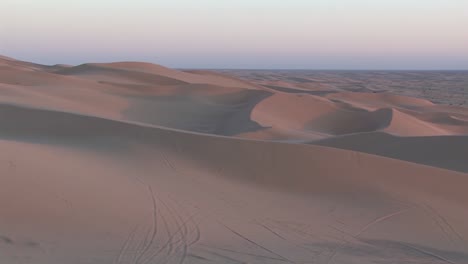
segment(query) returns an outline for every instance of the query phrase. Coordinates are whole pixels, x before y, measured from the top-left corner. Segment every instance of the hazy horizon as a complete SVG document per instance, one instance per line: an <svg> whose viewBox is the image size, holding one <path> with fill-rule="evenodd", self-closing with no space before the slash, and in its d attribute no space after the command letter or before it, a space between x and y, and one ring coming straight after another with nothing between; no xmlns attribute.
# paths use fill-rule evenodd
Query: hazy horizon
<svg viewBox="0 0 468 264"><path fill-rule="evenodd" d="M6 0L0 27L0 54L18 59L45 64L79 64L87 62L144 61L176 68L227 69L297 69L320 70L468 70L468 34L463 25L468 24L468 2L460 0L369 1L331 0L308 1L302 0L280 1L250 0L233 1L190 1L186 0L156 1L140 0L134 1L86 0L70 4L55 0Z"/></svg>

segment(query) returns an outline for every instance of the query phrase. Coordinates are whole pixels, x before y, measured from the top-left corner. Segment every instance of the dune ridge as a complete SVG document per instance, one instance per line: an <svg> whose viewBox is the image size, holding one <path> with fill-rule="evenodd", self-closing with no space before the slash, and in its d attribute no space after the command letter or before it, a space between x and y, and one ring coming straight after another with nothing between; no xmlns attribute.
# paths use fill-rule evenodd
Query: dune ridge
<svg viewBox="0 0 468 264"><path fill-rule="evenodd" d="M451 107L397 95L335 91L320 95L299 92L291 84L291 90L275 90L263 85L204 71L178 71L147 63L126 62L72 66L31 66L27 63L0 57L0 206L0 262L41 264L84 263L148 264L156 263L465 263L468 259L468 212L466 142L467 113L463 107Z"/></svg>

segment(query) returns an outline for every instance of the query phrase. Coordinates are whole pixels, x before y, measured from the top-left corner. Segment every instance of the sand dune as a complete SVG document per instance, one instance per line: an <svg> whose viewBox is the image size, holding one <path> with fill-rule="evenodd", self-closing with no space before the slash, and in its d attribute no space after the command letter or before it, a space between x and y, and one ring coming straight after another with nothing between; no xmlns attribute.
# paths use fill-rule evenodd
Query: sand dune
<svg viewBox="0 0 468 264"><path fill-rule="evenodd" d="M254 88L254 86L242 81L218 75L210 75L204 74L202 75L194 73L178 71L161 66L147 63L133 62L119 62L117 63L92 63L84 64L74 67L70 67L58 70L55 73L59 74L77 76L94 80L127 83L149 84L166 85L175 85L191 83L198 83L218 85L234 87L249 88Z"/></svg>
<svg viewBox="0 0 468 264"><path fill-rule="evenodd" d="M421 136L454 135L468 134L468 123L461 117L456 117L444 112L423 113L415 111L408 111L404 108L399 108L404 104L409 107L408 103L411 102L412 98L407 99L390 104L370 100L381 107L369 108L361 108L359 104L348 102L335 102L322 97L306 94L292 94L278 92L262 101L253 109L251 118L263 126L280 131L289 131L294 139L294 131L300 131L306 134L310 134L310 138L316 138L376 131L384 131L391 134L402 136ZM411 107L415 110L421 99L415 99L416 103ZM392 96L391 101L400 97Z"/></svg>
<svg viewBox="0 0 468 264"><path fill-rule="evenodd" d="M427 106L431 106L435 104L427 100L418 98L414 98L396 95L391 93L372 93L350 92L341 92L339 93L333 93L326 96L328 98L332 100L348 102L354 105L358 105L364 108L370 108L372 109L376 107L389 107L408 108L412 109L416 107Z"/></svg>
<svg viewBox="0 0 468 264"><path fill-rule="evenodd" d="M308 95L299 95L283 93L277 93L259 103L253 110L251 118L266 127L270 127L282 130L301 131L317 134L324 136L336 135L361 132L372 131L385 127L391 118L391 114L387 109L383 109L373 112L338 104L330 101L325 98Z"/></svg>
<svg viewBox="0 0 468 264"><path fill-rule="evenodd" d="M15 177L3 178L2 201L7 202L1 208L11 208L4 212L9 232L3 235L10 239L11 259L19 253L50 263L58 263L66 258L75 261L118 259L132 264L132 258L141 258L154 263L168 259L176 262L183 258L196 263L201 258L224 262L229 257L241 261L274 262L315 260L324 262L332 256L334 245L366 249L374 239L383 242L374 246L369 258L374 261L394 243L398 243L398 258L418 257L422 263L433 258L421 253L415 253L409 248L444 248L442 257L456 260L460 255L450 251L463 249L464 242L458 238L468 234L463 222L467 215L462 209L468 202L464 189L468 180L465 175L342 150L268 142L246 141L192 134L85 116L2 105L1 112L3 146L15 156L1 155L10 162L5 172L15 173ZM456 231L443 232L430 227L436 223L421 227L418 223L428 217L438 219L430 210L442 211ZM381 232L378 227L368 226L371 222L399 211L403 216L385 222L385 230L400 230L403 223L414 230L411 235ZM341 234L333 228L342 228L354 240L342 245ZM52 164L39 166L34 156L56 161L59 166ZM324 255L311 253L306 247L330 243L321 247ZM152 236L155 217L162 230L151 240L145 236ZM338 262L354 256L344 250L335 258ZM294 230L299 226L308 224L305 238ZM268 228L275 228L289 243L274 235ZM151 206L151 194L157 194L156 207ZM125 249L125 240L130 234L132 241ZM58 252L47 256L40 249ZM329 160L340 160L340 164L329 164ZM281 227L280 223L291 223L291 227ZM167 240L173 249L163 248ZM327 206L338 208L327 213ZM282 207L291 203L295 205L289 209ZM31 153L25 157L13 153ZM265 209L259 215L257 205ZM339 221L345 221L350 226L342 226ZM219 155L226 148L228 153ZM150 216L155 209L156 216Z"/></svg>
<svg viewBox="0 0 468 264"><path fill-rule="evenodd" d="M465 159L460 157L468 157L468 140L467 136L442 136L420 137L399 137L380 132L375 132L371 133L366 133L330 138L310 143L320 145L363 152L383 156L449 169L464 172L468 172L468 164Z"/></svg>
<svg viewBox="0 0 468 264"><path fill-rule="evenodd" d="M448 107L392 95L363 95L366 100L342 93L340 99L302 93L278 91L236 79L203 72L180 72L145 63L87 64L73 67L55 66L55 71L46 66L26 70L22 61L0 67L0 196L0 263L60 264L65 263L113 263L120 264L177 263L466 263L468 259L468 211L466 145L464 109Z"/></svg>

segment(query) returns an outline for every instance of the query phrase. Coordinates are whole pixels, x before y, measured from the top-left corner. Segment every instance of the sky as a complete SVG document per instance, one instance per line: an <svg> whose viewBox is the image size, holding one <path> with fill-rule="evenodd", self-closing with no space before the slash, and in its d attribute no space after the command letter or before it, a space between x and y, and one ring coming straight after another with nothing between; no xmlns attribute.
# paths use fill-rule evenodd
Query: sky
<svg viewBox="0 0 468 264"><path fill-rule="evenodd" d="M468 69L468 0L125 0L1 0L0 19L0 55L46 64L78 64L86 62L141 61L156 63L175 68L272 69L416 69L424 70L445 69Z"/></svg>

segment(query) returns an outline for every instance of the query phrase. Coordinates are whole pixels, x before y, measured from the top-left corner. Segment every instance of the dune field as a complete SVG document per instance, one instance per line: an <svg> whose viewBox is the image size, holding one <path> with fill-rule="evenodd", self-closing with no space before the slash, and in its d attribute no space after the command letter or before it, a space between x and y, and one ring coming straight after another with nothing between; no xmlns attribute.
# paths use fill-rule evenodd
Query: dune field
<svg viewBox="0 0 468 264"><path fill-rule="evenodd" d="M142 62L90 63L76 66L64 65L45 66L0 56L0 245L0 264L67 264L250 263L387 264L468 263L468 111L466 86L460 85L452 92L444 90L444 82L432 82L443 88L432 87L428 90L409 89L396 85L391 89L382 81L368 88L365 79L351 78L325 82L304 73L272 72L177 70ZM468 79L466 71L446 75L453 80ZM412 83L412 78L421 79L421 73L407 73L403 85Z"/></svg>

